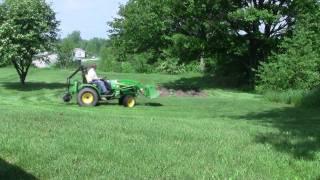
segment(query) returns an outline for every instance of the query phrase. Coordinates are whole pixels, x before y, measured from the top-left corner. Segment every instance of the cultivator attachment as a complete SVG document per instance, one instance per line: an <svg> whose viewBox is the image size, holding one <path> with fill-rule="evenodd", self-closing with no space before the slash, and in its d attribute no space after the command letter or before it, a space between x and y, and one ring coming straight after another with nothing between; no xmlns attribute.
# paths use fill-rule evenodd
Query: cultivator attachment
<svg viewBox="0 0 320 180"><path fill-rule="evenodd" d="M144 92L143 92L145 97L152 99L158 98L160 95L160 94L156 88L155 86L148 85L144 87Z"/></svg>

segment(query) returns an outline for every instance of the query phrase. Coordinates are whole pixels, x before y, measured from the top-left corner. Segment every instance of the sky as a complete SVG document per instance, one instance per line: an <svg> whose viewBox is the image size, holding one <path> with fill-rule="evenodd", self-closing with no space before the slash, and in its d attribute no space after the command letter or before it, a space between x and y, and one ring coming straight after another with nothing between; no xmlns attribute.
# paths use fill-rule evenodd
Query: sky
<svg viewBox="0 0 320 180"><path fill-rule="evenodd" d="M121 4L125 4L128 0L47 0L47 2L51 3L52 7L57 14L57 18L60 22L60 33L62 38L64 37L73 31L77 30L81 32L82 39L90 39L95 37L106 38L108 37L107 28L107 22L112 21L113 18L117 16L117 13Z"/></svg>

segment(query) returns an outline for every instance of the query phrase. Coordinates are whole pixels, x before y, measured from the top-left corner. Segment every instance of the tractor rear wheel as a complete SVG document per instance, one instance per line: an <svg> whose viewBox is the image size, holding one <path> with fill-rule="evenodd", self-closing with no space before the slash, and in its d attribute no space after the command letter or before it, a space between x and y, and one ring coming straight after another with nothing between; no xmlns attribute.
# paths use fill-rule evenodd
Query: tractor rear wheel
<svg viewBox="0 0 320 180"><path fill-rule="evenodd" d="M94 89L90 88L85 88L81 90L78 94L78 98L77 98L79 106L96 106L98 102L99 101L97 92Z"/></svg>
<svg viewBox="0 0 320 180"><path fill-rule="evenodd" d="M132 108L136 105L136 101L134 97L129 95L125 96L123 100L123 104L125 107Z"/></svg>

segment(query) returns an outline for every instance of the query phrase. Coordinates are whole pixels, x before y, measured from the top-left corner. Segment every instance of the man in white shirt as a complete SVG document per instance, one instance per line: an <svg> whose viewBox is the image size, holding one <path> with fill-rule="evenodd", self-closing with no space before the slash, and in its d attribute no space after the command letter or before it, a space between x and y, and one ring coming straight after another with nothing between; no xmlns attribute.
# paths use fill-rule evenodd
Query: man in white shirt
<svg viewBox="0 0 320 180"><path fill-rule="evenodd" d="M98 77L96 73L96 65L92 65L89 69L87 75L86 74L86 78L88 82L89 83L93 83L97 85L100 89L102 94L107 94L108 92L107 86L107 82L106 82L101 78Z"/></svg>

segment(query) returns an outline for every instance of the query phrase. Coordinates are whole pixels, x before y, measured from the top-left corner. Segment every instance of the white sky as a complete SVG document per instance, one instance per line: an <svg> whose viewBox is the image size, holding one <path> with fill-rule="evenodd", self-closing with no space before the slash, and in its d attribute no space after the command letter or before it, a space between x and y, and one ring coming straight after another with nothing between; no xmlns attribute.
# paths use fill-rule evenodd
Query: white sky
<svg viewBox="0 0 320 180"><path fill-rule="evenodd" d="M53 8L57 14L57 19L62 22L60 26L61 32L61 37L64 37L68 34L75 30L81 31L81 36L85 39L89 39L94 37L98 37L105 38L108 36L107 31L107 22L112 21L113 17L116 17L120 4L124 4L129 0L46 0L51 3Z"/></svg>

